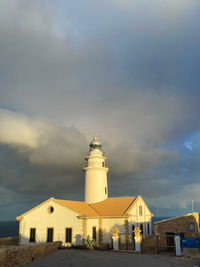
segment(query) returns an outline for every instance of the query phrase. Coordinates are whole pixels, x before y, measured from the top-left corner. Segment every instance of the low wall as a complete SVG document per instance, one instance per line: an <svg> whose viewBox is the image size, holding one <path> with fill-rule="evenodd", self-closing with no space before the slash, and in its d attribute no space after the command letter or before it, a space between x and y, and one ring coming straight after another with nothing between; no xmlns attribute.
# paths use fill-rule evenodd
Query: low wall
<svg viewBox="0 0 200 267"><path fill-rule="evenodd" d="M12 245L17 246L19 243L19 237L7 237L5 238L0 238L0 247L3 246L14 246Z"/></svg>
<svg viewBox="0 0 200 267"><path fill-rule="evenodd" d="M199 248L183 248L182 254L185 258L200 259L200 252Z"/></svg>
<svg viewBox="0 0 200 267"><path fill-rule="evenodd" d="M142 253L153 254L157 254L158 250L157 244L157 240L155 235L142 235L141 249Z"/></svg>
<svg viewBox="0 0 200 267"><path fill-rule="evenodd" d="M29 246L22 246L5 248L0 251L0 267L15 267L22 266L31 262L47 255L55 251L60 247L61 247L62 243L61 241L57 241L55 242L47 243Z"/></svg>

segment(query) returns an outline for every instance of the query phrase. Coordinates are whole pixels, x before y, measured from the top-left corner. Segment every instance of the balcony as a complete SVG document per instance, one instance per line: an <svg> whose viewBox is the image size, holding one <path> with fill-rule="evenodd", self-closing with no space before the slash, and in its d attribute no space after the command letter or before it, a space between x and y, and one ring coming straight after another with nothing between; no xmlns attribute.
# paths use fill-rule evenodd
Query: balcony
<svg viewBox="0 0 200 267"><path fill-rule="evenodd" d="M100 162L97 161L89 162L86 160L85 161L83 164L83 168L89 167L93 167L102 168L100 167L104 168L108 168L107 162ZM103 163L104 163L104 167L103 164Z"/></svg>

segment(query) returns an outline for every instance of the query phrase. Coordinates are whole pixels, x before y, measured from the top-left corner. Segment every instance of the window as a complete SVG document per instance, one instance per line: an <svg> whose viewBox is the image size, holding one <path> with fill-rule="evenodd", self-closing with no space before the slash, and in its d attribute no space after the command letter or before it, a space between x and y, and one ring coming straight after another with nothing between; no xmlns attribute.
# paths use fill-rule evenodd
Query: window
<svg viewBox="0 0 200 267"><path fill-rule="evenodd" d="M190 223L189 227L190 231L194 231L194 224L192 223Z"/></svg>
<svg viewBox="0 0 200 267"><path fill-rule="evenodd" d="M107 194L107 188L105 186L105 194Z"/></svg>
<svg viewBox="0 0 200 267"><path fill-rule="evenodd" d="M141 235L142 233L143 235L143 224L140 224Z"/></svg>
<svg viewBox="0 0 200 267"><path fill-rule="evenodd" d="M135 229L135 225L132 225L132 239L134 239L135 235L135 233L133 232Z"/></svg>
<svg viewBox="0 0 200 267"><path fill-rule="evenodd" d="M48 209L48 213L53 213L54 211L54 207L53 206L49 206Z"/></svg>
<svg viewBox="0 0 200 267"><path fill-rule="evenodd" d="M30 237L29 242L36 242L35 238L36 236L36 229L35 228L31 228L30 231Z"/></svg>
<svg viewBox="0 0 200 267"><path fill-rule="evenodd" d="M85 159L85 167L88 167L88 159Z"/></svg>
<svg viewBox="0 0 200 267"><path fill-rule="evenodd" d="M66 243L71 243L72 241L72 228L66 228Z"/></svg>
<svg viewBox="0 0 200 267"><path fill-rule="evenodd" d="M102 167L105 167L105 162L102 162Z"/></svg>
<svg viewBox="0 0 200 267"><path fill-rule="evenodd" d="M147 226L147 234L150 234L150 223L148 221Z"/></svg>
<svg viewBox="0 0 200 267"><path fill-rule="evenodd" d="M47 242L53 242L53 228L48 228L47 231Z"/></svg>
<svg viewBox="0 0 200 267"><path fill-rule="evenodd" d="M143 214L142 206L140 204L139 209L139 216L142 216Z"/></svg>
<svg viewBox="0 0 200 267"><path fill-rule="evenodd" d="M93 227L92 230L92 236L93 240L97 241L96 240L96 227Z"/></svg>

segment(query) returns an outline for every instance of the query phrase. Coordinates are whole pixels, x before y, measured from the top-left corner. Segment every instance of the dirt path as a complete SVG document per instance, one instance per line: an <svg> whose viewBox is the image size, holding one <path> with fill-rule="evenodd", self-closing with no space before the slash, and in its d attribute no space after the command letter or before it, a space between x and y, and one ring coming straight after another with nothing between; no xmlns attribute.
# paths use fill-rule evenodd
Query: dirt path
<svg viewBox="0 0 200 267"><path fill-rule="evenodd" d="M196 263L172 256L153 255L149 255L128 253L115 252L99 251L75 250L70 249L70 250L64 249L66 250L59 250L44 258L27 265L25 266L36 267L88 267L124 267L128 266L143 267L149 266L156 267L187 267L200 266L200 264Z"/></svg>

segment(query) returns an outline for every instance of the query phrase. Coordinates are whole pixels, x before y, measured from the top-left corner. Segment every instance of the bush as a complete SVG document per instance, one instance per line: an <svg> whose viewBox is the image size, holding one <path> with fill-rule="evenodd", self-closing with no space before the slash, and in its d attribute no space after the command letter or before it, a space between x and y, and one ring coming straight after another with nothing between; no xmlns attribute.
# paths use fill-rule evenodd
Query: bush
<svg viewBox="0 0 200 267"><path fill-rule="evenodd" d="M87 238L82 240L82 245L83 243L84 248L88 249L92 249L93 248L94 249L96 245L97 247L97 245L96 241L92 239Z"/></svg>
<svg viewBox="0 0 200 267"><path fill-rule="evenodd" d="M95 240L87 238L85 240L83 237L82 241L82 245L76 243L76 242L71 245L72 246L67 247L68 249L72 248L70 249L95 249L99 246L97 246L97 242Z"/></svg>

